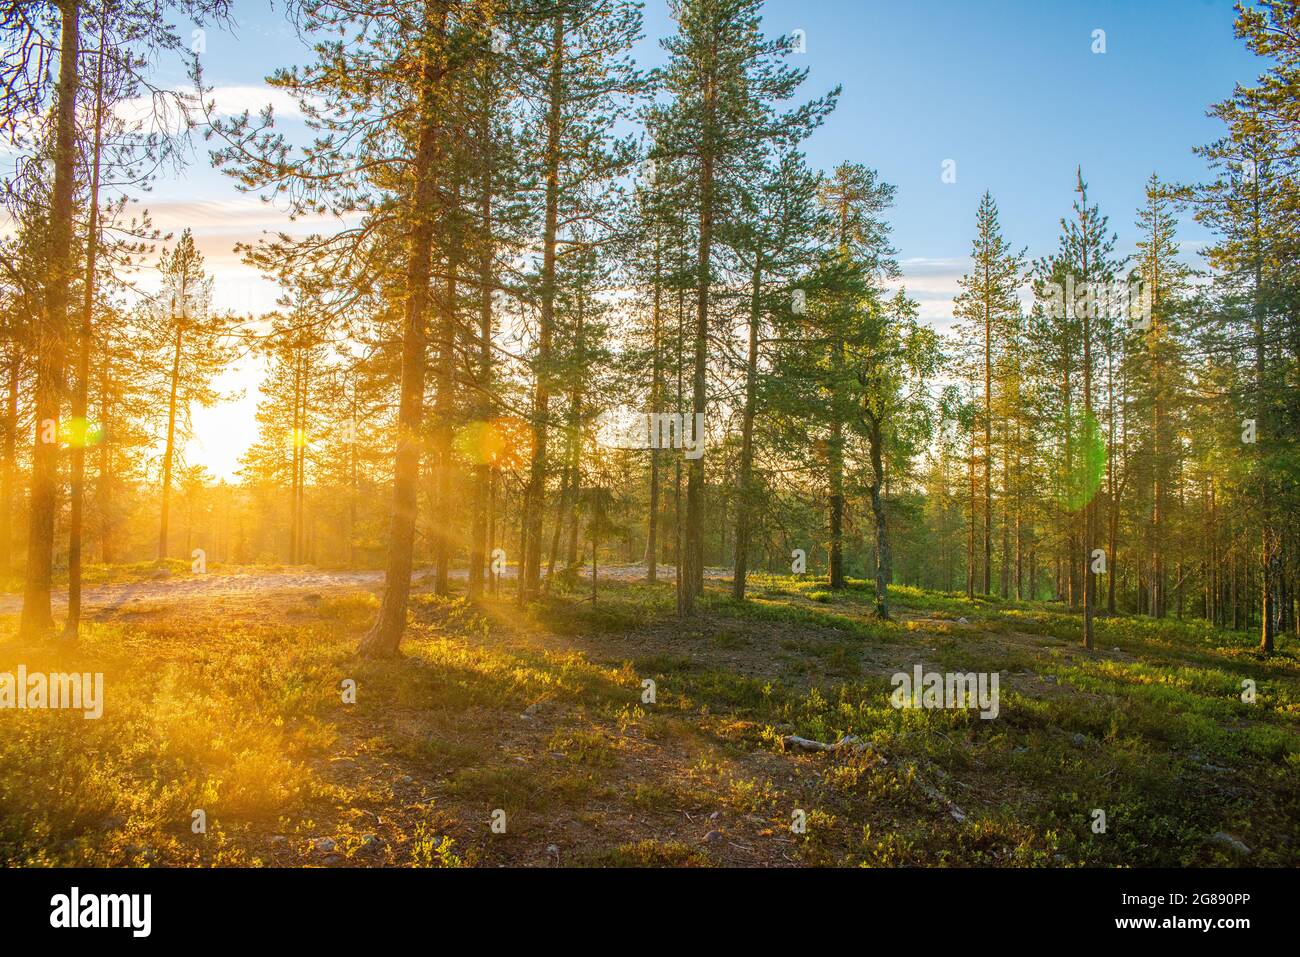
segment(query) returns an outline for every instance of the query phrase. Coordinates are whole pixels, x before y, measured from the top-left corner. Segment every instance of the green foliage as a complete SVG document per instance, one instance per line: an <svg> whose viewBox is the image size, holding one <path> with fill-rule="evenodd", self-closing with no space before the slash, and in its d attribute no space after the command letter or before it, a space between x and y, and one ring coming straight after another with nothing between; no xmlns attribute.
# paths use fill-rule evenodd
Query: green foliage
<svg viewBox="0 0 1300 957"><path fill-rule="evenodd" d="M1017 866L1295 864L1300 763L1300 662L1292 651L1260 659L1248 634L1224 634L1202 623L1120 617L1099 619L1095 653L1077 649L1078 615L1050 603L983 601L899 587L895 622L874 620L872 583L854 579L826 605L806 578L765 576L762 597L739 603L710 590L701 618L684 627L674 616L670 587L610 583L603 609L556 596L517 615L511 601L430 599L417 603L405 659L361 664L350 653L373 598L343 595L283 606L289 617L204 610L177 619L155 614L90 625L77 650L0 637L0 666L52 670L68 667L105 671L106 709L100 722L63 712L4 712L11 733L0 739L0 859L12 864L305 863L322 861L321 835L333 835L335 863L452 866L523 862L540 834L570 833L559 862L638 866L743 863L734 844L776 856L793 806L809 815L795 858L805 864ZM896 710L890 677L919 663L943 671L999 672L999 718L984 721L972 710ZM802 754L781 743L790 734L833 744L849 735L860 743L832 754ZM682 809L725 836L711 844L681 832ZM1253 848L1246 859L1210 838L1222 829ZM206 838L188 830L193 808L209 812ZM357 681L356 705L340 702L341 676ZM507 812L506 834L487 830L493 808ZM1108 831L1092 833L1091 809L1106 810ZM1254 704L1241 700L1244 678L1258 686ZM658 686L654 704L640 697L647 677ZM387 822L376 852L374 813Z"/></svg>

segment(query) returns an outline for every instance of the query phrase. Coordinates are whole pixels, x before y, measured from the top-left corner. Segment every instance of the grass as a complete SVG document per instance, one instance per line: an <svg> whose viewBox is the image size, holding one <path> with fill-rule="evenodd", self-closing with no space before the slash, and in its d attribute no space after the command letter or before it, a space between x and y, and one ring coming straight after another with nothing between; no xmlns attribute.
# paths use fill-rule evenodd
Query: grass
<svg viewBox="0 0 1300 957"><path fill-rule="evenodd" d="M0 671L103 671L105 714L98 722L64 711L0 710L0 865L642 866L768 865L969 866L1296 866L1300 861L1300 659L1291 639L1269 660L1256 656L1251 636L1212 630L1200 622L1100 619L1095 652L1078 646L1079 616L1055 604L991 601L898 588L894 622L875 620L870 582L854 581L837 593L807 578L756 576L750 601L736 602L712 585L699 618L675 620L671 585L604 584L596 605L562 591L521 611L506 597L473 607L461 599L417 595L402 659L369 664L351 654L377 603L368 591L221 599L99 612L75 647L15 638L13 616L0 620ZM998 672L1002 699L996 720L965 710L898 710L891 706L892 675L920 664L929 671ZM825 753L786 751L781 740L791 734L829 743L854 735L860 745ZM1242 701L1243 680L1255 683L1254 703ZM194 811L206 814L206 833L194 833ZM1096 810L1105 812L1105 832L1092 830ZM348 681L356 683L355 704L343 701Z"/></svg>
<svg viewBox="0 0 1300 957"><path fill-rule="evenodd" d="M161 581L192 575L193 562L189 559L170 558L123 564L85 563L82 568L82 580L84 587ZM206 574L216 577L243 574L274 574L290 570L287 566L270 564L244 565L223 563L210 560L205 562ZM25 586L21 571L0 575L0 593L20 594ZM68 571L66 565L56 565L52 578L53 587L66 590L68 582Z"/></svg>

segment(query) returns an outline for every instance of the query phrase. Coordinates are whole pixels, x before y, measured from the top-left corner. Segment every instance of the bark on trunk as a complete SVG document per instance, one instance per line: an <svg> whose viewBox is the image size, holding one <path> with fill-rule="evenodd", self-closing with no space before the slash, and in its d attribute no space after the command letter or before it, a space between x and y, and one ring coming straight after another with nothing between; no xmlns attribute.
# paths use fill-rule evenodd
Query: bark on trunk
<svg viewBox="0 0 1300 957"><path fill-rule="evenodd" d="M983 578L983 593L988 596L991 592L992 515L991 468L992 457L991 446L991 351L992 319L986 300L985 307L985 362L984 366L985 378L984 405L984 498L983 551L984 555ZM985 287L986 291L989 283L986 265Z"/></svg>
<svg viewBox="0 0 1300 957"><path fill-rule="evenodd" d="M434 229L435 161L439 139L438 89L441 81L441 48L446 22L445 0L433 0L425 6L429 22L425 36L420 95L420 129L413 167L414 177L412 201L413 223L409 234L401 365L401 377L390 534L386 568L386 587L377 619L357 649L363 657L389 657L397 654L405 625L410 586L417 507L425 369L426 322Z"/></svg>
<svg viewBox="0 0 1300 957"><path fill-rule="evenodd" d="M493 241L493 174L491 132L491 113L486 107L496 102L490 87L491 79L489 74L484 78L490 89L479 122L479 140L484 159L480 183L479 214L483 240L479 256L479 291L480 297L478 343L478 417L481 427L486 432L491 413L493 306L492 300L495 245ZM492 479L492 463L485 460L475 465L467 592L471 600L479 597L484 590L485 562L485 539L488 529L488 509ZM480 449L480 456L486 456L486 449Z"/></svg>
<svg viewBox="0 0 1300 957"><path fill-rule="evenodd" d="M14 345L9 362L8 387L5 410L3 448L3 470L0 474L0 546L0 569L8 570L12 562L13 510L14 506L14 482L16 471L16 450L18 419L18 395L21 372L21 359L18 350Z"/></svg>
<svg viewBox="0 0 1300 957"><path fill-rule="evenodd" d="M650 404L651 422L657 421L654 417L662 411L661 376L661 316L662 298L661 249L660 236L656 235L655 249L652 324L652 348ZM647 581L653 583L658 580L658 541L660 486L660 459L656 442L651 442L649 451L650 471L646 553Z"/></svg>
<svg viewBox="0 0 1300 957"><path fill-rule="evenodd" d="M547 439L552 372L551 355L556 287L556 252L558 227L559 174L563 84L565 64L565 27L563 10L557 10L552 23L547 131L545 206L537 367L533 399L532 419L534 447L524 505L524 549L518 596L521 604L537 594L539 584L544 512L543 500L547 474Z"/></svg>
<svg viewBox="0 0 1300 957"><path fill-rule="evenodd" d="M183 318L174 316L176 328L169 393L169 412L163 461L159 535L157 557L161 561L167 558L168 545L171 480L173 466L179 375L183 336ZM182 292L182 302L184 302L184 292Z"/></svg>
<svg viewBox="0 0 1300 957"><path fill-rule="evenodd" d="M759 308L762 277L762 255L756 257L753 271L746 366L745 400L742 424L742 439L736 517L735 550L732 595L738 601L745 598L748 553L750 545L752 512L755 494L752 478L753 450L753 435L755 415L760 312Z"/></svg>
<svg viewBox="0 0 1300 957"><path fill-rule="evenodd" d="M966 591L968 599L974 599L976 570L975 548L976 500L975 464L975 439L972 431L968 459L968 484L969 488L968 501L967 572L967 584Z"/></svg>
<svg viewBox="0 0 1300 957"><path fill-rule="evenodd" d="M881 493L884 484L883 451L883 437L880 424L875 418L868 416L868 435L872 473L870 495L875 524L876 565L875 578L876 614L883 619L889 619L888 588L892 581L892 569L891 552L888 539L885 505Z"/></svg>
<svg viewBox="0 0 1300 957"><path fill-rule="evenodd" d="M58 473L58 433L67 340L69 288L72 276L72 225L76 151L75 136L80 11L78 0L60 0L61 32L58 95L56 111L55 162L46 246L48 260L43 322L36 355L35 426L29 513L28 554L20 632L25 635L43 634L52 629L51 588ZM54 427L53 442L47 430Z"/></svg>
<svg viewBox="0 0 1300 957"><path fill-rule="evenodd" d="M104 439L100 447L97 489L101 527L101 559L104 564L112 564L115 558L114 541L115 527L113 499L115 476L115 466L113 452L114 437L111 417L112 403L110 386L112 373L111 364L112 353L107 335L103 344L103 355L100 372L100 426L103 431Z"/></svg>
<svg viewBox="0 0 1300 957"><path fill-rule="evenodd" d="M64 633L66 639L78 638L81 609L81 577L85 492L85 467L86 445L90 435L88 413L89 360L92 343L92 327L98 247L98 206L104 97L105 24L101 18L93 120L93 137L91 151L91 184L88 199L88 220L86 246L86 265L78 346L77 379L72 404L74 431L71 468L68 568L69 581L68 612Z"/></svg>
<svg viewBox="0 0 1300 957"><path fill-rule="evenodd" d="M707 414L707 342L712 273L711 262L714 219L715 151L714 133L717 94L716 79L712 71L717 61L717 39L715 35L703 85L704 125L701 152L699 229L697 263L698 275L692 385L692 414L701 416ZM688 466L685 559L679 563L679 577L684 573L683 610L685 614L693 614L696 598L703 590L703 571L704 459L702 455L691 460ZM695 440L702 443L704 436L698 435Z"/></svg>
<svg viewBox="0 0 1300 957"><path fill-rule="evenodd" d="M458 271L460 264L460 240L450 235L447 259L447 281L445 287L445 300L440 311L439 340L435 401L435 500L432 523L434 550L434 592L442 597L449 593L450 557L454 523L451 498L451 478L454 465L452 455L454 403L455 339L457 324ZM451 210L459 207L459 189L454 189L451 201Z"/></svg>

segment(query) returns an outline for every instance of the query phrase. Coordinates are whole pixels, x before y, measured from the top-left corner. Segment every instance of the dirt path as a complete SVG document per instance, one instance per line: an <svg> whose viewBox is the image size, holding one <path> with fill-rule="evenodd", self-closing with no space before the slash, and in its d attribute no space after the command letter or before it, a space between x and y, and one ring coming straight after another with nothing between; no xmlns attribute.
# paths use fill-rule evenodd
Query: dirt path
<svg viewBox="0 0 1300 957"><path fill-rule="evenodd" d="M340 588L381 589L385 574L380 570L357 571L302 570L218 572L86 587L83 591L83 606L88 609L113 609L135 603L207 598L240 598L286 591L311 591ZM645 578L645 565L620 565L599 568L599 580L631 581ZM22 606L22 593L0 594L0 614L18 614ZM423 567L413 574L415 589L427 588L433 571ZM66 588L53 592L54 609L65 609L67 604ZM675 569L671 566L659 566L659 581L674 581ZM704 575L711 579L722 579L730 574L729 569L707 568ZM453 569L450 574L453 581L466 579L467 569ZM501 574L506 580L516 577L517 568L509 565ZM589 579L591 569L585 566L580 573Z"/></svg>

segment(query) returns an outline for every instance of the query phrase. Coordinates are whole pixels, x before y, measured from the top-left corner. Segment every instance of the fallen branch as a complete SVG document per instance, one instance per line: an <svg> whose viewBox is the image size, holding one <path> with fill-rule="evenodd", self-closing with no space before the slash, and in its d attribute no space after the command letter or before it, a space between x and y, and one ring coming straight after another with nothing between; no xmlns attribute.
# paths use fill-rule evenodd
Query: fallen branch
<svg viewBox="0 0 1300 957"><path fill-rule="evenodd" d="M851 748L855 754L860 754L872 747L855 736L845 736L833 744L821 742L794 735L787 735L782 738L783 750L798 750L806 752L835 752L845 748Z"/></svg>
<svg viewBox="0 0 1300 957"><path fill-rule="evenodd" d="M963 823L966 819L965 812L937 788L926 781L914 764L912 766L913 778L928 797L943 806L958 823Z"/></svg>

